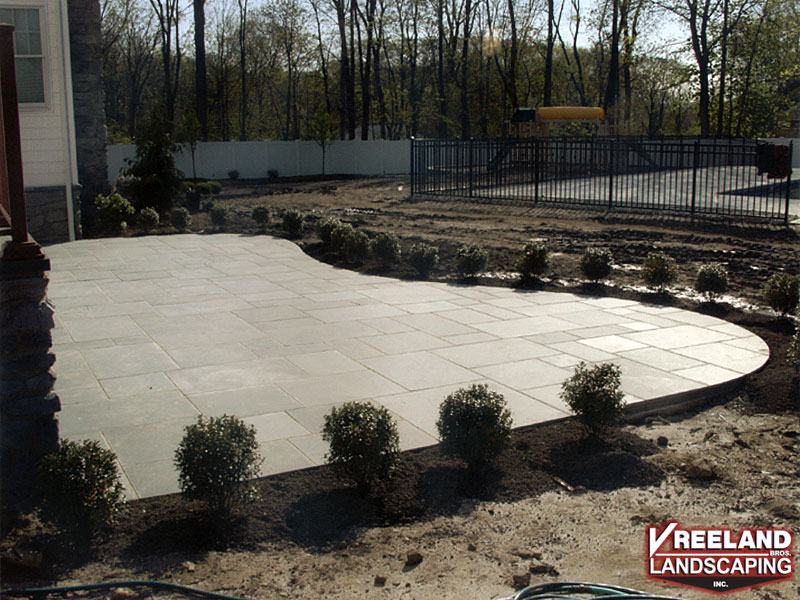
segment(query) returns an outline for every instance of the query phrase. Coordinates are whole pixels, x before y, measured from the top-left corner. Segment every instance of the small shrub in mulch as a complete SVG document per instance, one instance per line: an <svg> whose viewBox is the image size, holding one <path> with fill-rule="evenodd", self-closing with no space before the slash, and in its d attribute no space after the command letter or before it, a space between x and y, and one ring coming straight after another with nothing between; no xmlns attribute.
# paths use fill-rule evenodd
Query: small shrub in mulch
<svg viewBox="0 0 800 600"><path fill-rule="evenodd" d="M258 475L260 466L263 461L258 452L255 428L237 417L228 415L206 418L201 415L196 423L186 427L184 436L175 453L175 464L179 473L179 485L186 499L200 501L216 516L227 516L236 504L253 499L252 487L248 482Z"/></svg>
<svg viewBox="0 0 800 600"><path fill-rule="evenodd" d="M796 276L784 273L780 273L771 276L765 285L763 293L766 303L774 310L784 317L795 312L800 301L800 279Z"/></svg>
<svg viewBox="0 0 800 600"><path fill-rule="evenodd" d="M624 395L620 388L621 372L618 366L611 363L598 364L590 367L581 361L572 374L562 385L561 397L584 426L589 434L597 434L610 425L614 424L622 415L625 404Z"/></svg>
<svg viewBox="0 0 800 600"><path fill-rule="evenodd" d="M663 252L648 253L642 268L642 279L645 284L659 292L664 292L666 288L675 283L678 276L677 264L675 260Z"/></svg>
<svg viewBox="0 0 800 600"><path fill-rule="evenodd" d="M516 265L516 270L524 280L533 279L537 279L546 274L550 266L549 257L549 251L546 245L542 242L532 240L525 244L522 255L518 259Z"/></svg>
<svg viewBox="0 0 800 600"><path fill-rule="evenodd" d="M376 481L387 478L395 467L399 456L399 437L396 425L388 410L366 402L349 402L341 406L335 407L325 417L322 432L322 439L329 443L328 462L342 475L355 483L361 494L366 496Z"/></svg>
<svg viewBox="0 0 800 600"><path fill-rule="evenodd" d="M456 257L456 268L458 273L461 278L469 279L475 277L482 272L486 270L488 263L488 252L483 248L479 246L470 244L461 246L458 251Z"/></svg>
<svg viewBox="0 0 800 600"><path fill-rule="evenodd" d="M707 264L700 267L694 284L694 289L699 293L704 294L707 300L711 302L715 301L717 297L725 293L728 286L728 277L727 272L721 265L715 264Z"/></svg>
<svg viewBox="0 0 800 600"><path fill-rule="evenodd" d="M397 236L391 233L380 233L370 241L370 251L377 262L384 268L389 268L399 260L401 252L400 242Z"/></svg>
<svg viewBox="0 0 800 600"><path fill-rule="evenodd" d="M101 447L96 440L73 441L61 439L54 451L43 458L39 470L39 483L42 499L42 515L62 529L80 534L88 539L92 534L107 528L112 524L124 502L123 489L116 464L116 455L111 451Z"/></svg>
<svg viewBox="0 0 800 600"><path fill-rule="evenodd" d="M440 406L438 419L436 424L444 453L466 462L468 473L477 474L484 473L493 460L508 446L513 422L503 395L489 389L484 383L463 388L447 396Z"/></svg>
<svg viewBox="0 0 800 600"><path fill-rule="evenodd" d="M583 274L586 278L595 283L606 278L611 274L613 266L613 254L607 249L590 247L583 252L580 262L580 267Z"/></svg>

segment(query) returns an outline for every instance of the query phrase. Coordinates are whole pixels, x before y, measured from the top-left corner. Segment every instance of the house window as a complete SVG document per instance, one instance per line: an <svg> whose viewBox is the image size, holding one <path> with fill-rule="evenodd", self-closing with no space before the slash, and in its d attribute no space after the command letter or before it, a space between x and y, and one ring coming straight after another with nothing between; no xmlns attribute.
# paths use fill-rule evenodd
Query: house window
<svg viewBox="0 0 800 600"><path fill-rule="evenodd" d="M44 76L44 58L40 17L40 10L36 8L0 8L0 22L15 25L14 39L16 60L15 62L18 97L19 104L45 103Z"/></svg>

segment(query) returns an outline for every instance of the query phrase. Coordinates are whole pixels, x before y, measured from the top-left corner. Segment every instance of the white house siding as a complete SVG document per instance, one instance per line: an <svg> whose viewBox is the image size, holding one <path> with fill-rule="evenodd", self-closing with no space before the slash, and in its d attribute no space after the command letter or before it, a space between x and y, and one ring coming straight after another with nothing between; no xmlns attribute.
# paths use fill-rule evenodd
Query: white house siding
<svg viewBox="0 0 800 600"><path fill-rule="evenodd" d="M0 8L39 8L44 60L44 88L45 102L41 104L20 104L19 111L24 180L28 205L28 227L32 235L40 242L63 241L74 237L74 216L68 215L74 184L78 183L72 126L71 83L69 68L69 56L64 54L69 42L69 32L65 26L66 0L0 0Z"/></svg>

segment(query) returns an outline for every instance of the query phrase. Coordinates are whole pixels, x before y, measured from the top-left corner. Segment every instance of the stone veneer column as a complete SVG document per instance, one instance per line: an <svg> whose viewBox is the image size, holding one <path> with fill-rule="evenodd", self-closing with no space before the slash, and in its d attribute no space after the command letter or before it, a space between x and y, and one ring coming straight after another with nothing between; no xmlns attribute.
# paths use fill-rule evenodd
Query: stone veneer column
<svg viewBox="0 0 800 600"><path fill-rule="evenodd" d="M82 187L80 195L80 205L83 224L91 222L96 214L94 200L98 194L106 193L109 187L108 178L104 92L102 77L102 42L100 0L68 0L70 41L78 173L79 181Z"/></svg>
<svg viewBox="0 0 800 600"><path fill-rule="evenodd" d="M53 309L45 302L48 279L45 273L49 268L49 260L0 260L0 496L3 506L18 507L31 497L34 491L36 469L42 457L55 448L58 441L58 422L54 414L60 410L60 400L53 390L55 376L51 369L56 357L50 351L52 345Z"/></svg>

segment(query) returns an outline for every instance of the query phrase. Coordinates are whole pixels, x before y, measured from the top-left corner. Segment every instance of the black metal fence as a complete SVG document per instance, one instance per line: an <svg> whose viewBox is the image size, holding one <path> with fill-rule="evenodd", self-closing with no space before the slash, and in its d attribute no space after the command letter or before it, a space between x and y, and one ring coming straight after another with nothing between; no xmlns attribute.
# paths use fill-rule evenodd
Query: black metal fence
<svg viewBox="0 0 800 600"><path fill-rule="evenodd" d="M545 138L470 140L411 140L412 194L442 195L483 199L514 200L570 206L585 205L710 215L753 217L788 221L791 184L791 143L788 148L788 173L785 147L773 164L764 164L758 141L743 139L720 140L710 139L663 138L656 139L620 137L616 138Z"/></svg>

